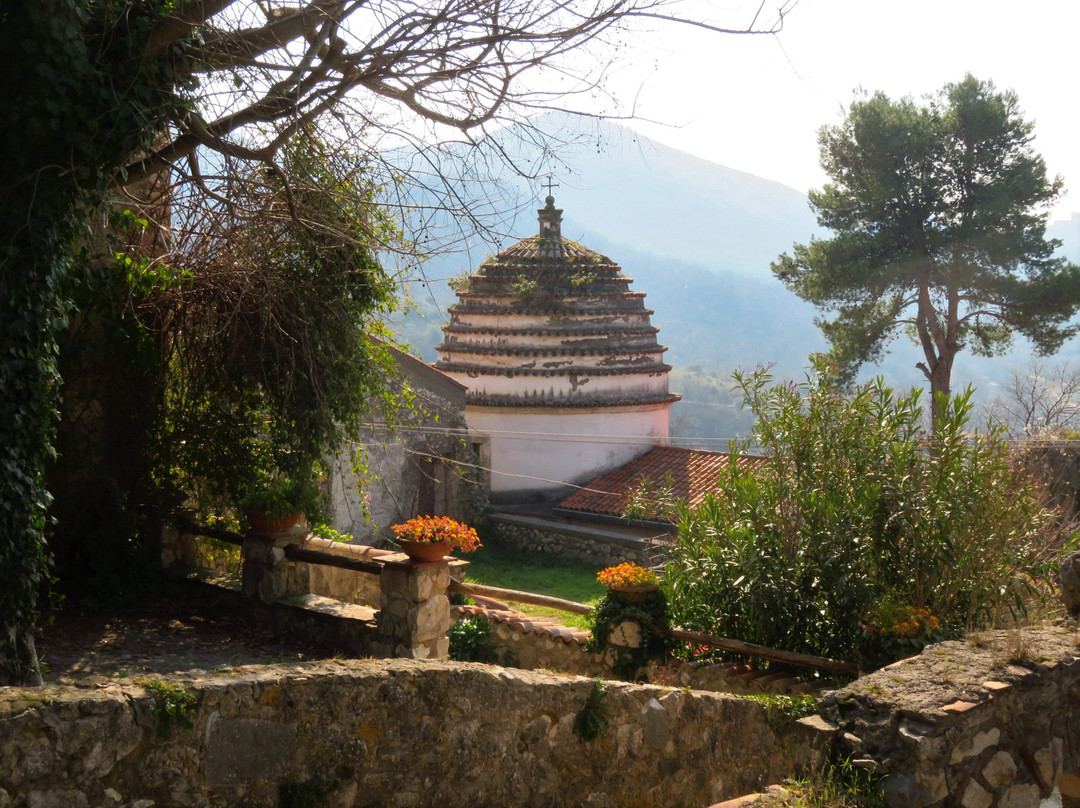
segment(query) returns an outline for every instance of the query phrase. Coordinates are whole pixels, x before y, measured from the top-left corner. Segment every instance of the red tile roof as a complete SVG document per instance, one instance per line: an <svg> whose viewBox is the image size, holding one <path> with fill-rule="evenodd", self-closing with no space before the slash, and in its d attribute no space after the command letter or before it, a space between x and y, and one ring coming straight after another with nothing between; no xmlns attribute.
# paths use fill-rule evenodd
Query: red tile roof
<svg viewBox="0 0 1080 808"><path fill-rule="evenodd" d="M700 505L706 494L713 490L715 481L721 469L731 463L731 453L688 449L666 446L656 446L635 461L595 479L559 503L561 509L621 517L625 511L629 496L645 479L656 490L670 488L672 499L686 502L692 507ZM743 469L763 461L763 457L752 455L737 455L736 462Z"/></svg>

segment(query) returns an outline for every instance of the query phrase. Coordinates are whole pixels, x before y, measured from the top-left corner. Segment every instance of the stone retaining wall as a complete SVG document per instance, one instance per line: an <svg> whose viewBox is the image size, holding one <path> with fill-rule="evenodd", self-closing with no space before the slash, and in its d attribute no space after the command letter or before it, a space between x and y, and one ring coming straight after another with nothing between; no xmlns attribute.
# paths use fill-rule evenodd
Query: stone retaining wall
<svg viewBox="0 0 1080 808"><path fill-rule="evenodd" d="M188 728L175 721L164 734L152 694L132 681L95 690L52 686L32 689L0 688L0 807L43 808L219 806L445 807L486 805L635 807L701 806L755 790L782 779L816 759L827 736L797 722L783 731L772 728L760 704L732 697L643 686L612 684L603 699L610 723L596 740L583 741L572 727L593 686L592 680L509 671L488 666L406 660L352 660L291 666L270 666L242 676L198 679L183 683L199 702Z"/></svg>
<svg viewBox="0 0 1080 808"><path fill-rule="evenodd" d="M605 534L601 529L583 529L553 521L547 522L531 519L524 519L508 514L493 514L488 517L490 527L501 544L531 552L541 553L580 560L601 567L611 566L626 562L632 562L651 567L656 546L644 541Z"/></svg>
<svg viewBox="0 0 1080 808"><path fill-rule="evenodd" d="M1065 808L1080 808L1080 635L1074 626L980 634L964 642L947 642L929 647L919 656L885 667L822 699L824 715L836 724L844 751L887 774L884 785L889 804L898 808L933 808L956 805L965 808L1034 808L1059 787Z"/></svg>

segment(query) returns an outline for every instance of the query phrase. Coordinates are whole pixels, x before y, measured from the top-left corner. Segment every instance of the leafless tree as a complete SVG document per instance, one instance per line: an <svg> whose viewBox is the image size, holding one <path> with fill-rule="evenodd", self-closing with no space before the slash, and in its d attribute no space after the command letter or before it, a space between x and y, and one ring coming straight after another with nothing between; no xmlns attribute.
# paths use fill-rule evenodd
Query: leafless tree
<svg viewBox="0 0 1080 808"><path fill-rule="evenodd" d="M271 6L262 0L187 0L158 24L146 43L144 57L153 58L195 33L202 43L176 52L200 82L190 109L177 110L170 135L155 151L128 166L125 184L192 156L200 146L243 158L266 160L304 123L345 105L359 111L370 125L383 100L424 120L466 131L488 124L512 108L549 108L572 94L594 89L604 72L604 63L578 59L576 68L567 57L571 52L603 44L606 37L640 23L685 23L724 33L775 34L796 0L782 0L771 20L763 22L764 1L747 25L733 28L681 17L672 0L446 0L438 5L426 0L323 0ZM524 83L525 73L546 71L567 79L552 90ZM393 128L404 119L401 115L383 129Z"/></svg>
<svg viewBox="0 0 1080 808"><path fill-rule="evenodd" d="M374 154L412 143L416 147L406 166L395 165L395 172L421 190L398 199L404 208L448 209L470 220L483 208L487 189L469 194L475 182L447 182L447 176L471 180L492 176L481 164L493 158L465 148L441 152L433 144L456 138L467 146L475 145L494 126L544 110L573 108L575 97L589 96L576 105L578 111L595 112L591 95L601 89L614 52L625 35L666 24L690 25L719 33L775 35L798 0L763 0L734 25L690 16L684 0L408 0L301 0L272 4L267 0L186 0L154 27L141 55L150 59L170 52L193 81L187 101L173 109L166 132L152 150L133 159L115 181L127 188L164 170L202 182L210 158L217 169L231 161L273 162L278 149L303 127L318 121L324 138L361 139ZM498 158L512 159L500 144L487 141ZM431 222L423 211L412 218L416 227Z"/></svg>
<svg viewBox="0 0 1080 808"><path fill-rule="evenodd" d="M1050 365L1040 359L1024 367L1012 369L1007 381L1002 385L1002 394L988 408L989 418L1005 427L1009 435L1016 438L1050 435L1080 426L1080 366L1068 362Z"/></svg>
<svg viewBox="0 0 1080 808"><path fill-rule="evenodd" d="M359 143L373 156L411 142L414 162L393 168L392 179L407 175L421 193L401 196L401 204L470 213L469 194L442 172L443 153L431 148L451 131L465 147L484 138L495 126L539 110L563 106L603 84L610 46L623 34L645 26L682 22L722 33L775 34L797 0L780 0L771 12L763 2L743 25L728 26L684 13L679 0L197 0L60 3L35 2L5 5L4 42L15 69L3 100L11 118L0 179L0 220L6 239L0 254L0 314L5 362L0 362L0 441L14 459L0 477L0 589L10 596L0 602L0 683L40 682L31 628L44 561L44 458L50 454L57 381L55 342L63 308L60 278L79 218L105 185L125 192L153 229L140 241L138 261L179 263L174 252L184 246L169 230L210 218L225 228L184 242L206 251L250 215L238 200L258 197L230 193L229 183L239 177L260 184L257 166L287 176L275 162L280 149L306 127L317 126L332 152L334 141ZM182 210L185 183L203 212ZM449 149L450 158L473 151ZM72 65L71 81L59 80Z"/></svg>

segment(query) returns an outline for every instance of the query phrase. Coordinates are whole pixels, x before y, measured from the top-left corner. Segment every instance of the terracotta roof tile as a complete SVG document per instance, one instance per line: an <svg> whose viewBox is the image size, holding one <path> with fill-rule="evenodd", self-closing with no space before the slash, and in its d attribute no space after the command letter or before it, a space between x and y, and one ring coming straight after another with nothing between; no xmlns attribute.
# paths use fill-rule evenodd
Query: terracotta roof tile
<svg viewBox="0 0 1080 808"><path fill-rule="evenodd" d="M572 240L565 238L552 238L536 235L524 239L500 252L497 259L504 262L553 258L570 262L579 262L605 264L611 264L611 259Z"/></svg>
<svg viewBox="0 0 1080 808"><path fill-rule="evenodd" d="M630 495L644 479L657 489L670 487L672 497L695 507L701 504L706 494L713 490L715 481L722 468L731 462L732 457L729 453L689 449L667 446L656 446L639 458L624 466L595 479L559 503L559 507L564 509L619 517L624 513ZM738 466L745 468L761 462L763 457L751 455L741 455L736 458Z"/></svg>

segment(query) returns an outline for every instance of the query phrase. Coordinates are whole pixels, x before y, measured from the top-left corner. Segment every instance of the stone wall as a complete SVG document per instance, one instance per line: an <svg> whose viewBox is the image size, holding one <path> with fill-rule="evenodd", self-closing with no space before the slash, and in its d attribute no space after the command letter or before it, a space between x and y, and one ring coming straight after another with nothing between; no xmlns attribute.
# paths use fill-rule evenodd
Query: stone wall
<svg viewBox="0 0 1080 808"><path fill-rule="evenodd" d="M592 677L611 678L615 658L611 652L601 654L585 651L589 632L559 625L554 620L498 611L475 606L456 606L451 608L453 618L480 617L490 621L492 639L500 659L521 669L552 671ZM776 670L765 670L747 665L713 664L675 661L662 666L651 661L642 673L648 682L705 691L744 695L775 694L806 694L813 689L808 682L794 675ZM617 631L612 634L611 641L617 644L622 633Z"/></svg>
<svg viewBox="0 0 1080 808"><path fill-rule="evenodd" d="M347 602L361 604L376 608L380 605L380 577L325 565L293 562L298 567L306 568L308 591L314 594ZM335 542L311 536L302 545L303 549L315 550L345 558L360 560L379 560L391 555L392 551L378 549L362 545Z"/></svg>
<svg viewBox="0 0 1080 808"><path fill-rule="evenodd" d="M344 451L330 463L328 522L337 530L370 544L383 544L392 538L391 526L418 515L445 515L469 524L477 524L487 504L487 491L475 466L476 458L471 447L462 437L468 430L464 415L466 388L418 359L386 345L396 363L398 372L392 382L393 394L411 400L397 411L398 426L390 428L376 408L359 442L363 445L362 472L358 478L350 451Z"/></svg>
<svg viewBox="0 0 1080 808"><path fill-rule="evenodd" d="M1029 439L1018 448L1018 456L1024 466L1039 476L1047 483L1050 496L1054 504L1062 508L1072 518L1080 517L1080 501L1077 496L1080 491L1080 444L1072 441L1041 441L1037 439Z"/></svg>
<svg viewBox="0 0 1080 808"><path fill-rule="evenodd" d="M580 560L601 567L611 566L626 562L632 562L651 567L657 547L646 541L607 534L600 528L585 529L552 521L548 522L516 516L511 514L493 514L488 517L490 527L501 544L531 552L542 553Z"/></svg>
<svg viewBox="0 0 1080 808"><path fill-rule="evenodd" d="M199 701L188 727L175 720L164 732L152 693L130 681L100 689L49 687L30 689L0 688L0 807L43 808L218 806L443 807L488 805L634 807L702 806L775 783L815 759L827 737L800 723L774 730L761 705L734 697L642 686L611 684L601 703L607 706L609 726L596 740L583 741L572 727L594 684L589 680L442 662L354 660L291 666L270 666L242 676L198 679L182 683Z"/></svg>
<svg viewBox="0 0 1080 808"><path fill-rule="evenodd" d="M1065 808L1080 808L1080 635L1074 626L985 633L963 642L947 642L929 647L919 656L890 665L822 698L823 714L836 724L843 750L887 775L884 786L889 804L898 808L924 808L957 805L967 808L1035 808L1057 786L1060 790Z"/></svg>

